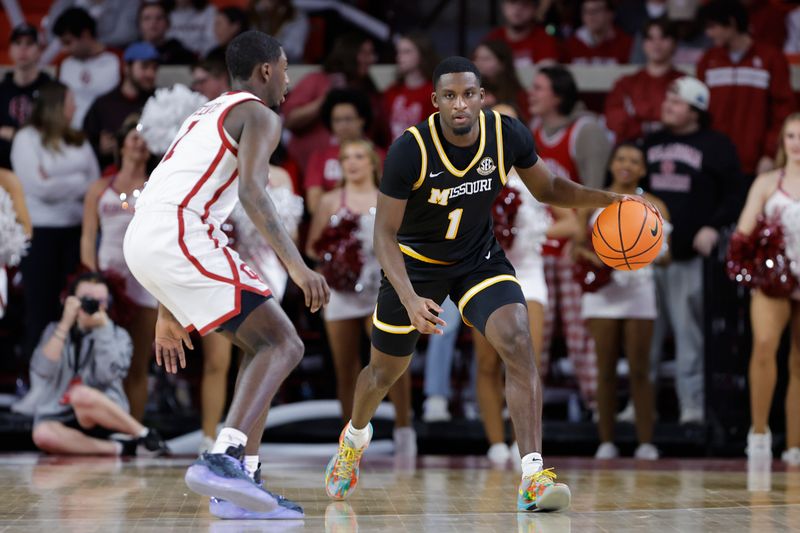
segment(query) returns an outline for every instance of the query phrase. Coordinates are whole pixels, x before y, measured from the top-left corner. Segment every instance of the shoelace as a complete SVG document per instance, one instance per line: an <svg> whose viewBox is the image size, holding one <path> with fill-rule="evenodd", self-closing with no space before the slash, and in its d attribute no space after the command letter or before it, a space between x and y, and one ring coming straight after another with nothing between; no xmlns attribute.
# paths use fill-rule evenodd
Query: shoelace
<svg viewBox="0 0 800 533"><path fill-rule="evenodd" d="M338 478L349 476L354 468L355 463L360 457L363 451L346 445L340 447L338 454L336 467L333 475Z"/></svg>
<svg viewBox="0 0 800 533"><path fill-rule="evenodd" d="M532 480L536 483L546 482L552 482L558 477L553 470L553 468L549 468L540 471L531 476Z"/></svg>

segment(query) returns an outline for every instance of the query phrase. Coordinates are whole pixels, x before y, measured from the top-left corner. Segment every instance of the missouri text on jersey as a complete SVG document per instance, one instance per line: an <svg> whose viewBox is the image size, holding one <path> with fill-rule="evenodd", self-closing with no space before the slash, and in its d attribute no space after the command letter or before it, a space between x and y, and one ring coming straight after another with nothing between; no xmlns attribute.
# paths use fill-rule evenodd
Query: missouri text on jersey
<svg viewBox="0 0 800 533"><path fill-rule="evenodd" d="M492 177L471 182L466 182L456 187L444 189L431 188L430 195L428 202L432 204L437 204L443 206L447 206L449 200L463 195L470 195L492 191Z"/></svg>

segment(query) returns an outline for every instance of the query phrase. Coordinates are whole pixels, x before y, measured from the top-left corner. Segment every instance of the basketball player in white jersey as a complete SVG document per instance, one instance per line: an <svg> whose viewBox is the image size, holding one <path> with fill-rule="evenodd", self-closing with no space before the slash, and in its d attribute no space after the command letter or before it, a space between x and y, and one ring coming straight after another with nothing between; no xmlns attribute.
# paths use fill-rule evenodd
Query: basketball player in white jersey
<svg viewBox="0 0 800 533"><path fill-rule="evenodd" d="M302 516L302 508L262 488L259 477L258 450L269 405L278 387L302 358L304 347L291 323L265 285L228 245L220 227L238 201L285 265L290 276L303 291L307 305L315 312L328 302L329 290L322 276L307 268L266 191L270 156L282 135L280 117L269 108L282 103L288 88L287 59L278 41L263 33L250 30L237 36L228 46L226 56L234 90L208 102L187 118L138 200L136 212L125 236L124 255L133 275L160 303L155 337L157 362L173 373L186 366L182 343L191 348L188 332L196 328L202 335L212 331L220 332L245 351L227 421L212 449L188 469L185 480L193 491L211 497L211 513L222 518L292 518Z"/></svg>

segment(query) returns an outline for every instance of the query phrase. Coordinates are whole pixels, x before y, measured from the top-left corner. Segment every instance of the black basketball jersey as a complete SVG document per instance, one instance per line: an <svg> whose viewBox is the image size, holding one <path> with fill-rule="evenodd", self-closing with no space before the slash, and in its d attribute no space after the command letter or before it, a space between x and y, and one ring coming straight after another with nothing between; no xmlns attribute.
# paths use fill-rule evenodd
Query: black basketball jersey
<svg viewBox="0 0 800 533"><path fill-rule="evenodd" d="M406 149L392 147L386 162L381 191L393 197L407 198L405 213L398 235L398 241L409 271L438 271L445 267L448 273L468 268L495 253L502 253L494 237L491 210L493 202L507 180L506 174L513 164L527 169L537 161L530 131L518 121L509 117L502 117L496 112L481 112L479 119L479 136L475 145L463 148L450 145L443 136L437 113L407 131L395 144L405 143ZM412 143L417 145L416 154L410 153ZM413 168L407 161L415 158ZM401 173L394 165L403 167Z"/></svg>

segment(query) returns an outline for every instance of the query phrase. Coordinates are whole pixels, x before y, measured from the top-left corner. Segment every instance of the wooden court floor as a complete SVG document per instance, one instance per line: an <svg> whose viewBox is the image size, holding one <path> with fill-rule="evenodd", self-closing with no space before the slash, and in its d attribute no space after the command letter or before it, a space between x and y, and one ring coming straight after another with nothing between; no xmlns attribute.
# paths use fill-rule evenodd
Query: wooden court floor
<svg viewBox="0 0 800 533"><path fill-rule="evenodd" d="M420 532L453 533L486 532L557 533L602 531L683 532L704 531L769 533L800 530L800 469L789 469L778 463L750 474L744 460L663 460L654 464L624 460L600 463L590 459L550 459L561 479L571 486L574 502L569 512L546 515L514 513L517 474L510 470L491 469L483 457L425 457L412 464L396 464L391 457L367 457L362 464L362 484L349 502L331 503L321 487L325 457L271 457L264 468L268 487L304 505L307 516L303 521L218 521L208 514L207 501L187 491L181 478L191 458L117 460L103 459L73 459L27 455L0 455L0 533L42 531L52 533L75 532L166 531L254 532L309 531L335 533L375 532Z"/></svg>

